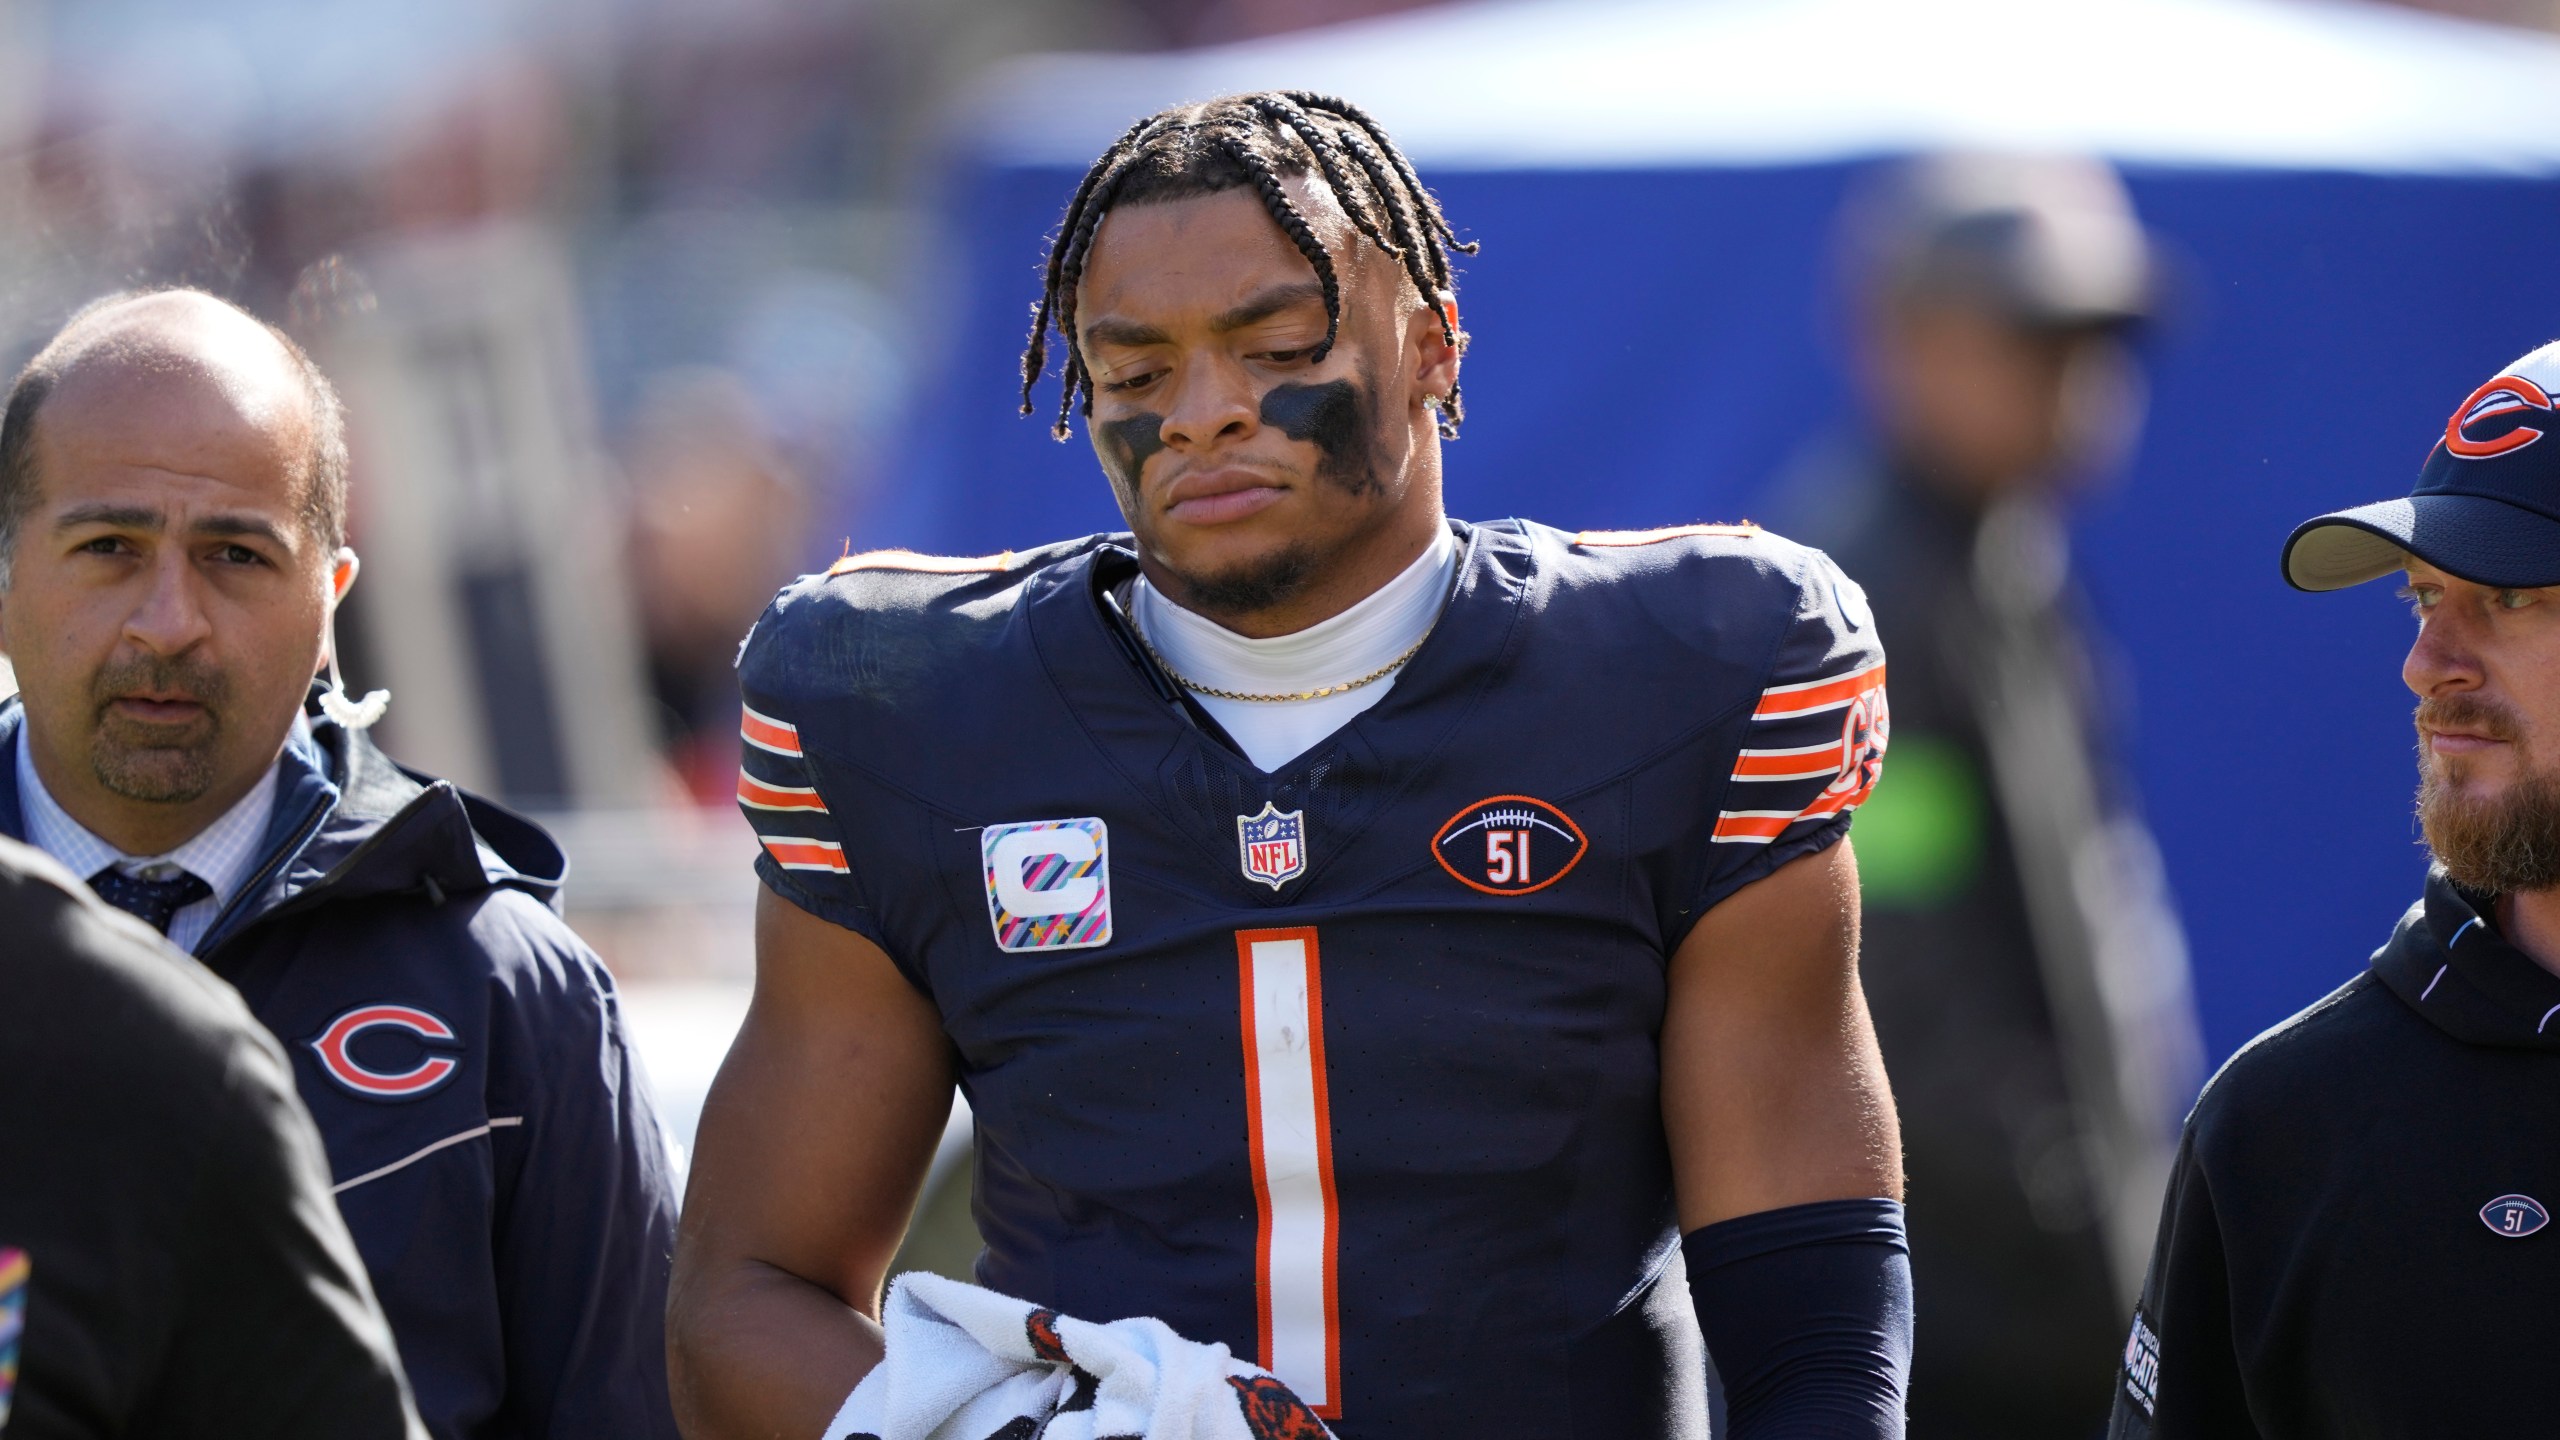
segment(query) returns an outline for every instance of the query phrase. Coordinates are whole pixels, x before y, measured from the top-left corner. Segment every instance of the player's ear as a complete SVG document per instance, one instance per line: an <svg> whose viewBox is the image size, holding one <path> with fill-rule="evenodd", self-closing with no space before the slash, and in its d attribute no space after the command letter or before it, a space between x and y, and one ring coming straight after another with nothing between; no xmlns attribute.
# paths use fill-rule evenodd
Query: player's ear
<svg viewBox="0 0 2560 1440"><path fill-rule="evenodd" d="M1456 387L1465 334L1459 323L1455 294L1442 289L1416 307L1411 328L1410 349L1417 404L1427 399L1434 404Z"/></svg>

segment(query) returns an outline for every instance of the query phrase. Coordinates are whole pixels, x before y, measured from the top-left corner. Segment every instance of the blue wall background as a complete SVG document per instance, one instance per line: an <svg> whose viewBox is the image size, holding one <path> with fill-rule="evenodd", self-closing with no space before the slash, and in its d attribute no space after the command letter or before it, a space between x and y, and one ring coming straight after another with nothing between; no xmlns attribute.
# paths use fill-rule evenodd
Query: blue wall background
<svg viewBox="0 0 2560 1440"><path fill-rule="evenodd" d="M2185 263L2178 316L2150 341L2151 421L2125 475L2085 504L2077 529L2080 572L2131 671L2122 726L2188 931L2208 1054L2213 1061L2354 973L2416 893L2425 865L2410 815L2414 754L2397 667L2411 627L2385 586L2307 597L2281 583L2276 551L2293 523L2322 510L2405 492L2452 404L2506 361L2560 334L2560 181L2153 169L2128 174L2138 208ZM1467 434L1448 454L1450 507L1465 517L1524 516L1570 527L1626 527L1765 514L1770 483L1803 443L1848 424L1853 408L1830 292L1833 212L1858 165L1659 172L1450 172L1433 178L1461 232L1485 242L1459 284L1474 345L1466 363ZM1049 441L1045 414L1015 418L1015 368L1047 236L1077 175L981 164L958 172L948 210L960 304L885 486L828 538L973 554L1120 526L1088 446Z"/></svg>

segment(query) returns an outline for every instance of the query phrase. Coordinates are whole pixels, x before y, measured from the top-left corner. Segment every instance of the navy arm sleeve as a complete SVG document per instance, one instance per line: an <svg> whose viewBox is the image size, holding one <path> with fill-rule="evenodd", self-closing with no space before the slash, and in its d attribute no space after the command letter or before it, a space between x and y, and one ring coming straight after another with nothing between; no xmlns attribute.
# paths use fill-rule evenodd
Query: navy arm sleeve
<svg viewBox="0 0 2560 1440"><path fill-rule="evenodd" d="M2207 1176L2196 1155L2192 1119L2170 1180L2151 1263L2119 1366L2109 1433L2111 1440L2200 1440L2204 1437L2253 1438L2261 1433L2251 1417L2232 1326L2231 1294L2220 1225Z"/></svg>
<svg viewBox="0 0 2560 1440"><path fill-rule="evenodd" d="M522 1435L555 1437L609 1435L636 1440L676 1440L665 1362L664 1319L677 1201L670 1145L625 1032L612 980L600 962L549 910L529 896L507 896L509 934L490 938L532 951L509 1010L499 1019L514 1057L509 1112L523 1115L518 1161L498 1198L497 1277L507 1351L509 1409Z"/></svg>
<svg viewBox="0 0 2560 1440"><path fill-rule="evenodd" d="M1693 1303L1723 1388L1733 1440L1897 1440L1904 1434L1904 1402L1912 1346L1912 1290L1902 1205L1878 1198L1818 1202L1738 1217L1692 1231L1682 1242Z"/></svg>
<svg viewBox="0 0 2560 1440"><path fill-rule="evenodd" d="M1710 863L1698 913L1798 857L1826 848L1847 832L1852 812L1867 798L1881 772L1889 732L1884 651L1862 590L1819 552L1806 551L1808 568L1796 588L1795 611L1772 654L1713 823Z"/></svg>

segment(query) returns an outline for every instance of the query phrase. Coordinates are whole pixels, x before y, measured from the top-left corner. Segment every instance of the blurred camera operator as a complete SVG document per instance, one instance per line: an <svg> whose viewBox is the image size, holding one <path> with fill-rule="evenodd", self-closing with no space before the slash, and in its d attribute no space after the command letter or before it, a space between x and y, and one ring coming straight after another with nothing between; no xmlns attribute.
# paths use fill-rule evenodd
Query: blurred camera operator
<svg viewBox="0 0 2560 1440"><path fill-rule="evenodd" d="M1824 549L1866 589L1892 651L1893 763L1858 827L1867 916L1862 973L1905 1122L1915 1289L1925 1296L1909 1404L1912 1436L2086 1436L2103 1422L2102 1392L2195 1065L2182 944L2164 901L2153 843L2117 786L2060 512L2071 484L2119 459L2140 407L2128 335L2152 307L2158 261L2114 173L2089 160L1958 154L1908 162L1854 197L1847 213L1865 432L1800 465L1780 503L1782 529Z"/></svg>
<svg viewBox="0 0 2560 1440"><path fill-rule="evenodd" d="M198 291L111 296L76 315L16 379L0 430L0 634L24 691L0 711L0 830L33 843L231 982L292 1058L296 1083L326 1143L336 1198L390 1321L427 1427L437 1436L674 1436L664 1373L662 1316L674 1206L668 1150L625 1039L610 977L551 908L562 868L559 850L531 823L388 760L362 733L382 703L312 686L358 561L344 543L347 461L339 404L326 379L289 338Z"/></svg>

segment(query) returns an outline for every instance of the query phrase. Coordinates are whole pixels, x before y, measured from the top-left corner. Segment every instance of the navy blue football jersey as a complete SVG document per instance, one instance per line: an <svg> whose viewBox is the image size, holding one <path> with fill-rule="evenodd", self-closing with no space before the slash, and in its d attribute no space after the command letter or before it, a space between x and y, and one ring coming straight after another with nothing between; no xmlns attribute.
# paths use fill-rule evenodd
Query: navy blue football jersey
<svg viewBox="0 0 2560 1440"><path fill-rule="evenodd" d="M1685 1290L1658 1089L1667 960L1700 915L1740 887L1839 838L1879 771L1888 728L1882 651L1861 592L1820 554L1746 526L1573 534L1512 520L1457 528L1463 558L1439 623L1380 703L1275 773L1257 770L1143 657L1114 598L1137 567L1126 537L1104 536L980 560L858 555L783 591L741 652L747 748L740 800L763 841L758 873L781 897L876 942L938 1009L975 1114L980 1283L1092 1321L1146 1315L1262 1362L1353 1440L1437 1436L1696 1436L1705 1433L1704 1356Z"/></svg>

